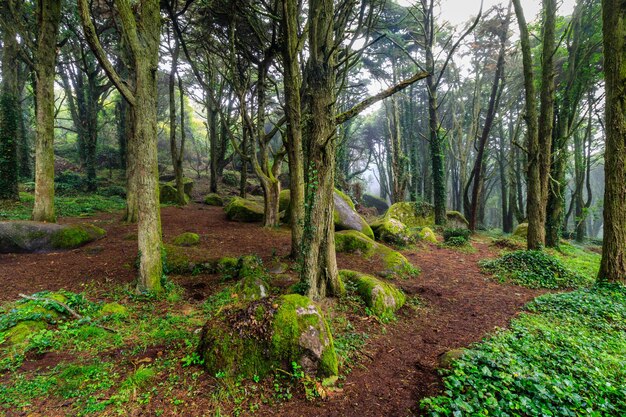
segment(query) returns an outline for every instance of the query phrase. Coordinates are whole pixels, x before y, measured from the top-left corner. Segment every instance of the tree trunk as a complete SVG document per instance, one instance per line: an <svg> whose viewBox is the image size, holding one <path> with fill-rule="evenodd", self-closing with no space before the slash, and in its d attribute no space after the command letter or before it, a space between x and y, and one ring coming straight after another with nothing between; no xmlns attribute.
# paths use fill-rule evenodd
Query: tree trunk
<svg viewBox="0 0 626 417"><path fill-rule="evenodd" d="M172 55L172 62L168 80L169 94L169 114L170 130L169 134L170 138L170 152L172 161L172 165L175 176L175 180L177 192L177 205L186 205L186 198L184 190L182 167L182 158L179 157L179 150L177 145L176 132L177 121L176 112L177 103L175 94L176 90L176 81L179 53L180 49L177 41L175 41L175 46ZM184 136L184 116L183 112L184 108L184 102L182 89L179 89L180 99L181 99L180 106L181 113L180 118L181 132L181 136Z"/></svg>
<svg viewBox="0 0 626 417"><path fill-rule="evenodd" d="M602 281L626 283L626 209L626 135L626 6L622 0L602 0L605 87L606 91L605 106L606 147L605 152L604 235L602 257L598 278Z"/></svg>
<svg viewBox="0 0 626 417"><path fill-rule="evenodd" d="M338 274L335 249L333 211L334 207L333 195L334 191L336 133L334 107L335 99L335 58L336 50L333 37L333 21L334 9L333 0L310 0L309 5L309 55L305 70L307 115L306 120L306 139L308 151L306 202L303 243L303 259L302 278L308 285L308 295L314 299L321 299L327 296L341 295L342 289Z"/></svg>
<svg viewBox="0 0 626 417"><path fill-rule="evenodd" d="M33 220L38 221L55 222L56 218L54 210L54 120L55 116L54 101L54 90L57 34L61 16L61 0L39 0L36 5L38 10L37 17L39 32L35 61L36 89L36 109L35 184L35 199L32 216Z"/></svg>
<svg viewBox="0 0 626 417"><path fill-rule="evenodd" d="M17 62L19 46L14 32L4 28L3 35L2 72L2 85L0 93L0 200L19 200L18 183L18 155L17 151L20 126L21 108L18 83L18 66ZM5 12L1 8L0 12Z"/></svg>

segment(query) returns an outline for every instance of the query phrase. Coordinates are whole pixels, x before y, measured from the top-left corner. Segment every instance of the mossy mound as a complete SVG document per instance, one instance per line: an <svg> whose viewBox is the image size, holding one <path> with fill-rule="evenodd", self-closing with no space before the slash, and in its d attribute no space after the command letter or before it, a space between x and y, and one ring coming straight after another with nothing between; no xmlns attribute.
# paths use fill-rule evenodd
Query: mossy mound
<svg viewBox="0 0 626 417"><path fill-rule="evenodd" d="M264 214L264 210L263 206L256 202L251 200L235 197L228 203L224 209L229 220L241 222L259 222L263 220Z"/></svg>
<svg viewBox="0 0 626 417"><path fill-rule="evenodd" d="M334 202L334 210L333 214L334 220L335 230L339 231L344 230L356 230L373 239L374 239L374 234L371 228L367 222L356 210L354 204L350 198L340 191L335 189L333 196Z"/></svg>
<svg viewBox="0 0 626 417"><path fill-rule="evenodd" d="M124 306L116 302L109 303L103 304L99 312L99 316L113 316L124 317L128 316L128 309Z"/></svg>
<svg viewBox="0 0 626 417"><path fill-rule="evenodd" d="M213 206L223 206L224 202L223 198L219 195L215 193L210 193L205 197L204 202L205 204Z"/></svg>
<svg viewBox="0 0 626 417"><path fill-rule="evenodd" d="M223 184L234 187L239 185L240 181L240 173L235 171L227 170L225 170L222 175L222 180Z"/></svg>
<svg viewBox="0 0 626 417"><path fill-rule="evenodd" d="M442 354L439 358L439 367L447 369L451 368L454 362L458 360L466 353L466 349L453 349Z"/></svg>
<svg viewBox="0 0 626 417"><path fill-rule="evenodd" d="M0 253L23 253L42 252L60 249L73 249L103 237L107 233L102 229L87 223L82 224L62 225L49 223L25 221L7 221L5 222L0 222Z"/></svg>
<svg viewBox="0 0 626 417"><path fill-rule="evenodd" d="M270 288L269 282L270 278L268 273L265 268L261 259L256 256L244 256L238 259L235 273L233 274L239 281L235 286L234 290L240 300L249 301L259 300L268 296Z"/></svg>
<svg viewBox="0 0 626 417"><path fill-rule="evenodd" d="M71 249L79 247L85 244L96 240L105 236L106 232L102 229L90 224L77 224L64 227L51 236L51 244L54 249Z"/></svg>
<svg viewBox="0 0 626 417"><path fill-rule="evenodd" d="M361 253L366 259L375 256L380 256L384 265L384 270L378 273L384 277L407 277L419 275L419 269L415 267L400 253L382 244L378 243L361 233L353 230L348 231L335 232L335 239L336 251L350 253L354 252Z"/></svg>
<svg viewBox="0 0 626 417"><path fill-rule="evenodd" d="M520 238L526 239L527 238L528 230L528 223L520 223L515 229L513 233L513 236Z"/></svg>
<svg viewBox="0 0 626 417"><path fill-rule="evenodd" d="M415 242L417 238L416 234L402 222L392 217L382 217L371 224L371 227L377 240L383 242L401 246L405 246Z"/></svg>
<svg viewBox="0 0 626 417"><path fill-rule="evenodd" d="M173 240L173 244L177 246L194 246L199 244L200 238L198 234L190 232L186 232L176 236Z"/></svg>
<svg viewBox="0 0 626 417"><path fill-rule="evenodd" d="M248 303L243 306L224 309L215 317L208 321L202 329L198 351L209 373L225 372L228 377L244 376L243 377L264 376L274 369L279 368L291 370L291 362L297 362L308 375L323 377L338 374L338 364L330 329L319 308L309 298L295 294L291 294L275 298L266 298Z"/></svg>
<svg viewBox="0 0 626 417"><path fill-rule="evenodd" d="M362 198L362 204L366 207L372 207L376 209L379 215L383 215L389 208L388 203L384 200L378 197L376 197L370 194L364 194Z"/></svg>
<svg viewBox="0 0 626 417"><path fill-rule="evenodd" d="M451 228L460 229L466 229L469 227L469 223L463 214L457 211L447 211L447 227Z"/></svg>
<svg viewBox="0 0 626 417"><path fill-rule="evenodd" d="M340 276L343 281L352 285L374 315L384 318L388 318L393 316L395 312L403 306L406 300L404 293L392 284L384 282L370 275L348 270L340 270Z"/></svg>
<svg viewBox="0 0 626 417"><path fill-rule="evenodd" d="M428 227L425 227L421 228L417 233L417 234L420 240L428 243L432 243L434 244L438 243L438 241L436 235L432 229Z"/></svg>
<svg viewBox="0 0 626 417"><path fill-rule="evenodd" d="M5 343L9 345L17 345L25 342L31 338L34 334L46 328L46 324L42 321L24 321L17 324L9 329L5 333Z"/></svg>
<svg viewBox="0 0 626 417"><path fill-rule="evenodd" d="M169 183L161 184L159 189L160 193L159 197L161 204L180 204L177 190L174 186ZM189 196L186 194L184 194L184 200L183 204L187 204L189 201Z"/></svg>

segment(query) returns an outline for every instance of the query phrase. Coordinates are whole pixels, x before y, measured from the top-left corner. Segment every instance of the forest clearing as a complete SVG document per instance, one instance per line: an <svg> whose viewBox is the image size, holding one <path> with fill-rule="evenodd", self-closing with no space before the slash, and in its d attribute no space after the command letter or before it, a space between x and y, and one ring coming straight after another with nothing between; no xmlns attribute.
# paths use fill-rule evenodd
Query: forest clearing
<svg viewBox="0 0 626 417"><path fill-rule="evenodd" d="M0 416L626 416L626 6L618 0L439 0L4 0L0 10Z"/></svg>

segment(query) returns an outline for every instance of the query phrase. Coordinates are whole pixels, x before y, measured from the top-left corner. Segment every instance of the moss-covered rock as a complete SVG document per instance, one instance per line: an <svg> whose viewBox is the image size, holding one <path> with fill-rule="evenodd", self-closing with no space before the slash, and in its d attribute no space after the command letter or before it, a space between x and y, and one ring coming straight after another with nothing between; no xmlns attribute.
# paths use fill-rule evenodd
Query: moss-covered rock
<svg viewBox="0 0 626 417"><path fill-rule="evenodd" d="M453 349L446 352L439 357L439 364L440 368L451 368L453 363L464 355L466 351L465 349Z"/></svg>
<svg viewBox="0 0 626 417"><path fill-rule="evenodd" d="M446 216L447 214L447 227L451 228L460 229L466 229L469 227L469 223L463 214L457 211L447 211Z"/></svg>
<svg viewBox="0 0 626 417"><path fill-rule="evenodd" d="M371 227L377 240L383 242L401 246L405 246L415 242L417 236L412 230L399 220L394 218L385 216L375 221L371 224Z"/></svg>
<svg viewBox="0 0 626 417"><path fill-rule="evenodd" d="M392 284L384 282L370 275L348 270L340 270L340 276L343 281L351 283L356 289L359 295L374 314L379 317L388 318L404 305L406 298L403 292Z"/></svg>
<svg viewBox="0 0 626 417"><path fill-rule="evenodd" d="M107 233L102 229L87 223L82 224L64 225L39 222L23 221L8 221L6 222L0 222L0 253L17 253L42 252L59 249L73 249L103 237Z"/></svg>
<svg viewBox="0 0 626 417"><path fill-rule="evenodd" d="M225 170L222 175L222 180L223 184L234 187L239 185L240 181L240 173L235 171L227 170Z"/></svg>
<svg viewBox="0 0 626 417"><path fill-rule="evenodd" d="M251 377L257 375L263 377L278 366L290 371L292 362L298 362L307 374L315 376L325 376L336 375L338 371L337 359L329 327L318 307L308 297L292 294L276 298L267 298L251 302L239 307L222 310L220 314L208 321L203 328L198 351L209 373L225 372L230 377L238 376Z"/></svg>
<svg viewBox="0 0 626 417"><path fill-rule="evenodd" d="M205 204L213 206L223 206L224 202L223 198L219 195L215 193L210 193L205 197L204 202Z"/></svg>
<svg viewBox="0 0 626 417"><path fill-rule="evenodd" d="M254 201L237 197L235 197L229 202L225 208L226 215L229 220L241 222L259 222L263 220L264 213L264 209L262 205Z"/></svg>
<svg viewBox="0 0 626 417"><path fill-rule="evenodd" d="M254 256L244 256L238 259L236 276L239 280L235 287L235 291L240 299L246 301L252 301L264 298L268 296L270 287L269 282L269 275L264 267L261 258Z"/></svg>
<svg viewBox="0 0 626 417"><path fill-rule="evenodd" d="M335 230L339 231L344 230L355 230L360 232L374 240L374 234L371 228L364 218L357 213L354 204L350 198L339 190L335 190L333 197L334 201L334 218Z"/></svg>
<svg viewBox="0 0 626 417"><path fill-rule="evenodd" d="M177 188L169 183L160 184L160 204L179 204ZM189 201L189 197L186 193L184 196L185 199L184 204L187 204Z"/></svg>
<svg viewBox="0 0 626 417"><path fill-rule="evenodd" d="M196 263L191 260L188 250L181 247L169 244L164 244L164 248L165 254L164 261L166 273L183 274L190 273L194 270Z"/></svg>
<svg viewBox="0 0 626 417"><path fill-rule="evenodd" d="M424 202L398 202L391 206L384 217L396 219L403 223L410 228L428 226L434 224L434 208L431 204Z"/></svg>
<svg viewBox="0 0 626 417"><path fill-rule="evenodd" d="M515 229L513 233L514 236L520 238L526 239L527 238L528 230L528 223L520 223Z"/></svg>
<svg viewBox="0 0 626 417"><path fill-rule="evenodd" d="M198 234L190 232L186 232L176 236L173 240L173 244L179 246L194 246L199 244L200 238Z"/></svg>
<svg viewBox="0 0 626 417"><path fill-rule="evenodd" d="M128 309L124 306L116 302L109 303L103 304L99 312L100 316L113 316L124 317L128 316Z"/></svg>
<svg viewBox="0 0 626 417"><path fill-rule="evenodd" d="M364 194L362 198L362 204L366 207L372 207L376 209L379 215L383 215L387 211L389 207L388 203L384 200L378 197L376 197L370 194Z"/></svg>
<svg viewBox="0 0 626 417"><path fill-rule="evenodd" d="M376 242L359 232L353 230L347 231L336 232L335 236L336 252L354 252L361 253L366 259L374 256L378 256L382 259L384 266L384 270L377 273L384 277L402 277L417 276L420 272L418 268L414 267L402 254L382 244Z"/></svg>
<svg viewBox="0 0 626 417"><path fill-rule="evenodd" d="M425 227L421 228L417 233L417 234L420 240L428 243L432 243L434 244L438 243L438 241L436 235L432 229L428 227Z"/></svg>

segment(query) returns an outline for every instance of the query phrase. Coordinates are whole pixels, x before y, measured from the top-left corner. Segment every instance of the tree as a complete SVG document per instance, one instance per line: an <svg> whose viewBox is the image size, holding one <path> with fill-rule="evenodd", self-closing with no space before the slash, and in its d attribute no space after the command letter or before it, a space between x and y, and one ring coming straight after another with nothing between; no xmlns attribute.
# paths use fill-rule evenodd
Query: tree
<svg viewBox="0 0 626 417"><path fill-rule="evenodd" d="M541 76L540 106L541 110L537 115L537 107L535 89L529 30L524 15L520 0L513 0L520 32L520 40L522 52L526 110L528 164L527 171L527 207L528 223L527 246L529 250L542 248L545 244L545 226L550 168L553 119L554 85L554 70L555 28L556 0L543 0L544 11Z"/></svg>
<svg viewBox="0 0 626 417"><path fill-rule="evenodd" d="M101 45L91 18L91 14L87 0L79 0L79 10L87 41L112 82L130 105L133 123L133 137L129 139L136 153L136 188L138 207L138 246L140 259L138 291L162 292L161 227L159 201L159 189L156 140L157 136L157 81L159 45L161 29L160 5L158 0L140 0L136 12L132 9L128 0L114 0L120 18L123 37L128 44L134 78L123 80L113 67Z"/></svg>
<svg viewBox="0 0 626 417"><path fill-rule="evenodd" d="M57 37L61 16L61 0L37 0L37 16L38 38L34 61L34 69L36 80L36 135L35 158L35 198L32 216L33 220L37 221L56 222L54 207L54 117L55 113L54 104L54 93L55 67L57 55Z"/></svg>
<svg viewBox="0 0 626 417"><path fill-rule="evenodd" d="M0 200L19 200L18 185L18 164L17 143L21 110L20 99L20 93L18 85L18 42L15 32L9 24L2 26L2 41L3 45L2 58L2 82L0 94ZM11 13L8 2L4 2L0 7L0 12L3 22L9 22Z"/></svg>
<svg viewBox="0 0 626 417"><path fill-rule="evenodd" d="M621 0L602 0L605 85L606 91L605 124L606 132L605 167L604 224L604 237L601 262L598 279L602 281L626 283L626 209L626 139L626 5Z"/></svg>

